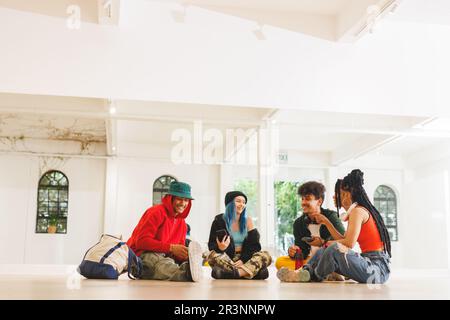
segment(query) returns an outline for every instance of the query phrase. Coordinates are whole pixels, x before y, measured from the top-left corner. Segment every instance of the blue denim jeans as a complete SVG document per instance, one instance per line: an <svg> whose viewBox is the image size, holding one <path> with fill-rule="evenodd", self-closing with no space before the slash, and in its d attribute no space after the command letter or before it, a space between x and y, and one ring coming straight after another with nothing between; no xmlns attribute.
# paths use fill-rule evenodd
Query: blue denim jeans
<svg viewBox="0 0 450 320"><path fill-rule="evenodd" d="M389 278L390 270L389 266L390 260L389 256L384 252L373 251L360 254L353 251L338 243L334 243L328 247L319 249L316 253L304 267L311 273L312 278L322 282L329 274L335 272L349 278L361 283L381 284L386 282Z"/></svg>

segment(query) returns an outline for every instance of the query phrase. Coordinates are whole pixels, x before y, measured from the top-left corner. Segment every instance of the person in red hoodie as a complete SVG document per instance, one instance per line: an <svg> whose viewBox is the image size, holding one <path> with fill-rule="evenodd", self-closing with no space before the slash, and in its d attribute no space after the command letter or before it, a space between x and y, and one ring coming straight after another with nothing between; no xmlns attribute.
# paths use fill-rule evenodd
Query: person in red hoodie
<svg viewBox="0 0 450 320"><path fill-rule="evenodd" d="M162 203L149 208L143 215L126 244L141 258L143 265L142 279L181 281L192 281L196 282L200 280L202 275L202 260L201 247L199 243L195 241L191 241L188 248L185 245L187 226L185 220L189 214L192 203L191 188L189 184L181 182L171 182L168 194L164 196Z"/></svg>

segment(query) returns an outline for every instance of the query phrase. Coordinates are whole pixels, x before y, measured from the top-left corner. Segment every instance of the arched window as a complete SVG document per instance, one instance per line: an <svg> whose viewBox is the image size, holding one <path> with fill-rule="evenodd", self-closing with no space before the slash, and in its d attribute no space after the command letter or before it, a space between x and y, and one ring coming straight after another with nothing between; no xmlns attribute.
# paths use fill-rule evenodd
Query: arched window
<svg viewBox="0 0 450 320"><path fill-rule="evenodd" d="M68 200L69 182L65 174L59 171L49 171L43 175L39 181L38 190L37 213L36 233L67 233Z"/></svg>
<svg viewBox="0 0 450 320"><path fill-rule="evenodd" d="M162 202L162 198L166 195L169 190L170 183L174 181L177 181L177 179L173 177L168 175L165 175L160 177L156 180L155 181L153 185L153 205L156 205L161 203Z"/></svg>
<svg viewBox="0 0 450 320"><path fill-rule="evenodd" d="M389 187L384 185L380 185L376 190L374 196L374 204L382 216L389 233L392 241L398 241L397 216L397 198L395 193L393 189Z"/></svg>

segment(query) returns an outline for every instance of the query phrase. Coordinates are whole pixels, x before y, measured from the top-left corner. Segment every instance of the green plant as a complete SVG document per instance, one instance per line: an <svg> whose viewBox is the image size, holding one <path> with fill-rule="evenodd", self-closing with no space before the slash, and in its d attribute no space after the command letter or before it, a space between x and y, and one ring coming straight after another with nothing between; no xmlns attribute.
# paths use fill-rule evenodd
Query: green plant
<svg viewBox="0 0 450 320"><path fill-rule="evenodd" d="M301 183L296 182L284 181L278 181L274 183L275 199L275 205L277 217L277 230L278 246L281 250L285 246L284 241L284 234L293 234L293 223L297 217L298 213L301 209L300 200L297 194L297 190L300 184Z"/></svg>
<svg viewBox="0 0 450 320"><path fill-rule="evenodd" d="M51 226L56 226L58 222L58 215L56 214L50 214L48 220L48 225Z"/></svg>

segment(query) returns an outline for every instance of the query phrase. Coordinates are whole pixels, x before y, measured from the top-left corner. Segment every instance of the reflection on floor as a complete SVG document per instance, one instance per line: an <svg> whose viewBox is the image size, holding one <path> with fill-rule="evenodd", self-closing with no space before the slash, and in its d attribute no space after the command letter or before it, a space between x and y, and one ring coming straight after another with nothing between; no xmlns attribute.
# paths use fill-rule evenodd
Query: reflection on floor
<svg viewBox="0 0 450 320"><path fill-rule="evenodd" d="M203 300L226 299L263 300L293 299L297 300L318 299L450 299L450 274L444 270L423 270L419 271L405 270L397 270L392 273L389 281L386 285L372 286L352 282L306 283L281 283L276 277L276 269L271 269L269 279L263 281L259 280L215 280L210 277L210 269L204 266L204 279L198 283L179 283L160 281L133 281L128 279L127 275L122 275L118 281L110 280L88 280L74 273L75 266L54 266L22 265L18 266L0 265L0 299L148 299Z"/></svg>

